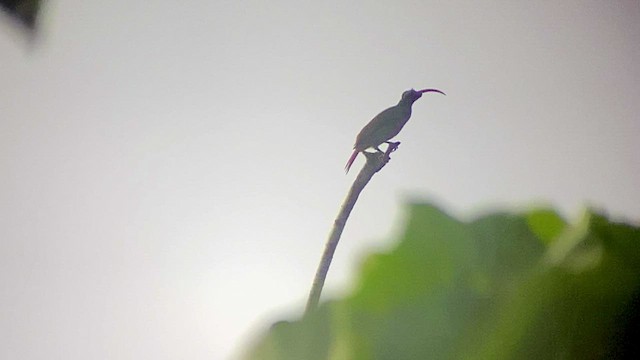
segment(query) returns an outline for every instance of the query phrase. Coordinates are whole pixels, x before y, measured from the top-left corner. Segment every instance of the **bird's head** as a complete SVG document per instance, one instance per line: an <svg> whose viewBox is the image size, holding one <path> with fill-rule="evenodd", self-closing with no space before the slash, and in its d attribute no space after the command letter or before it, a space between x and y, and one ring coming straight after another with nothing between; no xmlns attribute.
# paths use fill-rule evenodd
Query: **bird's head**
<svg viewBox="0 0 640 360"><path fill-rule="evenodd" d="M404 92L403 92L402 96L402 100L404 101L408 101L412 103L421 97L423 93L430 92L436 92L441 94L446 95L445 93L439 90L435 89L429 89L417 90L411 89Z"/></svg>

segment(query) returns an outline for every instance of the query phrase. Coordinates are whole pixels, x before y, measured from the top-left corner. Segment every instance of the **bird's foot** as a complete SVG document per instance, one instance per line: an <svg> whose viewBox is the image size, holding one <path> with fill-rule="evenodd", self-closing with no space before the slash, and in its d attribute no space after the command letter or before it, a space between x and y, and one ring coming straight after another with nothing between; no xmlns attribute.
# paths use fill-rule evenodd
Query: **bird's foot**
<svg viewBox="0 0 640 360"><path fill-rule="evenodd" d="M384 153L387 155L397 150L397 149L401 143L402 142L396 142L386 141L384 142L388 144L387 151Z"/></svg>
<svg viewBox="0 0 640 360"><path fill-rule="evenodd" d="M374 167L376 172L378 171L388 163L390 159L390 154L395 151L396 151L400 144L400 142L387 142L388 146L385 151L381 151L378 147L374 148L378 151L374 152L363 152L367 159L367 164Z"/></svg>

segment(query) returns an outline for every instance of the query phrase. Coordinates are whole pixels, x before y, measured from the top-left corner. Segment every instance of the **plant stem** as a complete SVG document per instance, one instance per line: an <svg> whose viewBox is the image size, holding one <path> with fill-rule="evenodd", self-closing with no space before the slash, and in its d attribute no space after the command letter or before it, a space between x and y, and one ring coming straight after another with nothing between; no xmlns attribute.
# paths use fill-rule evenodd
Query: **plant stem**
<svg viewBox="0 0 640 360"><path fill-rule="evenodd" d="M384 153L377 152L373 153L362 152L366 155L367 160L365 165L357 176L348 193L335 220L324 250L322 257L315 276L305 310L305 315L311 313L317 308L325 280L334 254L346 223L351 212L361 192L371 179L374 174L382 169L390 159L389 155L398 148L400 142L391 143Z"/></svg>

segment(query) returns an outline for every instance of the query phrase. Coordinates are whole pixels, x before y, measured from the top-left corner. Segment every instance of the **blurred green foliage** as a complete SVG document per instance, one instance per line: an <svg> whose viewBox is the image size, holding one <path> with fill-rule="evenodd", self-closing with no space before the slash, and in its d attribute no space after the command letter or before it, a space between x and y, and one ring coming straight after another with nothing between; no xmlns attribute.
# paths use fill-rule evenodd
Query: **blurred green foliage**
<svg viewBox="0 0 640 360"><path fill-rule="evenodd" d="M491 214L469 222L463 222L426 203L410 206L410 215L403 235L392 252L370 255L363 265L357 288L346 298L322 304L317 312L298 321L277 323L250 351L249 359L583 359L638 358L639 340L637 336L640 306L640 228L629 225L611 222L604 216L587 210L576 224L569 224L552 210L539 210L516 214L504 213Z"/></svg>

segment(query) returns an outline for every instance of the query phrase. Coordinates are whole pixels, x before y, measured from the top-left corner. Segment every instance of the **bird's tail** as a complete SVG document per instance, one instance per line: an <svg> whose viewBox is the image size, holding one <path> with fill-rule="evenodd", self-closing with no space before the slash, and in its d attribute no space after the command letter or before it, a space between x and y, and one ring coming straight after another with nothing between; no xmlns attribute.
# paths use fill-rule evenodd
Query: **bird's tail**
<svg viewBox="0 0 640 360"><path fill-rule="evenodd" d="M354 150L345 167L345 173L347 173L354 162L359 152L357 149L354 149Z"/></svg>

